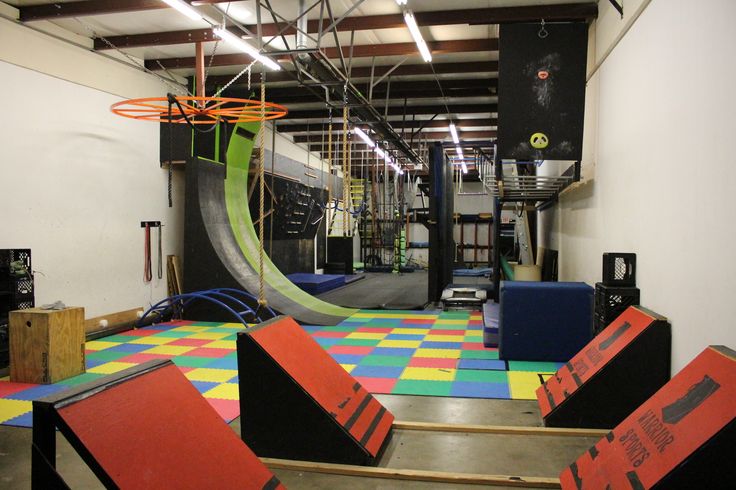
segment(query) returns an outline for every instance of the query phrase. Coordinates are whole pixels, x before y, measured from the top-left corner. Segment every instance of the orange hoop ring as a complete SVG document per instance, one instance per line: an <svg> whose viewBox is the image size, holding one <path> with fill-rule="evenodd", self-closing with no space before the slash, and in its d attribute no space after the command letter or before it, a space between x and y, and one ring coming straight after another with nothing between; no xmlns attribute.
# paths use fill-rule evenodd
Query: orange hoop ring
<svg viewBox="0 0 736 490"><path fill-rule="evenodd" d="M176 98L184 110L183 114L175 103L171 108L171 123L185 124L187 117L192 124L213 124L219 121L231 123L261 121L261 109L265 106L265 120L271 120L284 117L289 111L286 107L273 103L247 99L219 97L177 96ZM140 120L169 123L169 103L166 97L145 98L131 99L115 103L110 108L113 113L125 117Z"/></svg>

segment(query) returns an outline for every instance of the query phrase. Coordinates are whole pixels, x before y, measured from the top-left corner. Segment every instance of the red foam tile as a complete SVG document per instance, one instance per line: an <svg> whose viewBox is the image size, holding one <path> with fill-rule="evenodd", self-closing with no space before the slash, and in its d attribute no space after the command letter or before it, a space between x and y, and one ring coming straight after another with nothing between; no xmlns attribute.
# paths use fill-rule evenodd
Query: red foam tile
<svg viewBox="0 0 736 490"><path fill-rule="evenodd" d="M187 352L186 353L187 356L192 356L212 358L221 358L233 352L233 349L206 348L198 348Z"/></svg>
<svg viewBox="0 0 736 490"><path fill-rule="evenodd" d="M417 357L411 359L408 366L411 367L444 368L455 369L457 364L458 359L432 358L415 358Z"/></svg>
<svg viewBox="0 0 736 490"><path fill-rule="evenodd" d="M181 366L177 366L180 371L185 374L197 368L193 367Z"/></svg>
<svg viewBox="0 0 736 490"><path fill-rule="evenodd" d="M468 321L468 325L471 325L475 326L479 325L483 325L483 321L479 319L479 320L472 319Z"/></svg>
<svg viewBox="0 0 736 490"><path fill-rule="evenodd" d="M363 377L354 377L369 393L387 394L391 393L398 379Z"/></svg>
<svg viewBox="0 0 736 490"><path fill-rule="evenodd" d="M462 347L463 350L475 350L473 351L481 350L485 350L488 348L486 348L482 342L463 342ZM489 349L487 350L492 350L494 349Z"/></svg>
<svg viewBox="0 0 736 490"><path fill-rule="evenodd" d="M39 386L38 384L23 383L11 382L4 382L0 382L0 398L2 398L21 391L31 388Z"/></svg>
<svg viewBox="0 0 736 490"><path fill-rule="evenodd" d="M389 332L394 328L392 327L360 327L355 331L359 332L368 333L385 333Z"/></svg>
<svg viewBox="0 0 736 490"><path fill-rule="evenodd" d="M135 329L119 333L118 335L136 337L141 337L148 336L163 332L166 330L152 329Z"/></svg>
<svg viewBox="0 0 736 490"><path fill-rule="evenodd" d="M240 408L238 400L230 400L210 398L205 398L207 401L217 412L222 418L228 422L240 416Z"/></svg>
<svg viewBox="0 0 736 490"><path fill-rule="evenodd" d="M412 324L423 325L434 324L437 320L436 318L426 319L418 319L414 318L412 319L408 319L402 320L401 324Z"/></svg>
<svg viewBox="0 0 736 490"><path fill-rule="evenodd" d="M437 335L460 336L464 336L466 331L462 330L447 330L437 329L433 329L428 333L431 335Z"/></svg>
<svg viewBox="0 0 736 490"><path fill-rule="evenodd" d="M170 359L176 356L171 355L158 354L136 353L116 360L116 362L120 362L135 363L140 364L151 360Z"/></svg>
<svg viewBox="0 0 736 490"><path fill-rule="evenodd" d="M311 334L314 337L337 338L343 338L347 336L348 332L343 332L323 331L318 331Z"/></svg>
<svg viewBox="0 0 736 490"><path fill-rule="evenodd" d="M170 342L164 345L179 346L183 346L200 347L206 344L213 342L210 338L209 340L205 339L199 339L181 338L174 341Z"/></svg>
<svg viewBox="0 0 736 490"><path fill-rule="evenodd" d="M374 347L370 346L360 346L340 345L336 345L329 348L328 351L332 354L341 354L362 355L366 355L371 353Z"/></svg>

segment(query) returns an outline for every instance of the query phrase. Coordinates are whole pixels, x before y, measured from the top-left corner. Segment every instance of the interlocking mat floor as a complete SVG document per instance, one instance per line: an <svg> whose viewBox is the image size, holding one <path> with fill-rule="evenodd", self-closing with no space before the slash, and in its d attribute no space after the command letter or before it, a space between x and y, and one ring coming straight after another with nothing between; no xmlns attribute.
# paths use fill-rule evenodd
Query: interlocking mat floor
<svg viewBox="0 0 736 490"><path fill-rule="evenodd" d="M482 318L480 313L424 311L380 311L362 310L336 326L303 328L371 393L511 399L535 399L534 390L560 367L559 363L498 360L498 350L484 348L482 342ZM50 385L12 383L6 378L0 379L0 424L30 427L33 400L153 359L171 359L227 422L239 416L237 363L235 347L236 333L244 328L237 324L180 321L130 331L88 342L86 346L87 373Z"/></svg>

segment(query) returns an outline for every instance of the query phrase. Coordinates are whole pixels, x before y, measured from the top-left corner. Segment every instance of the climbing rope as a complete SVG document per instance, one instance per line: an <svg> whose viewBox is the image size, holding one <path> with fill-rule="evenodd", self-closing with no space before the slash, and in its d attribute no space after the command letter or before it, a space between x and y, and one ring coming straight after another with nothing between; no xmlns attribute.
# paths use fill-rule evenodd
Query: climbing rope
<svg viewBox="0 0 736 490"><path fill-rule="evenodd" d="M259 152L259 291L258 302L260 306L267 306L267 301L265 297L264 278L264 220L265 184L265 72L262 68L261 75L260 93L261 99L261 124L259 138L259 143L260 147Z"/></svg>
<svg viewBox="0 0 736 490"><path fill-rule="evenodd" d="M332 181L331 183L332 175L332 125L333 121L332 116L332 107L330 107L329 110L328 135L328 151L327 156L329 177L328 180L328 204L332 199Z"/></svg>

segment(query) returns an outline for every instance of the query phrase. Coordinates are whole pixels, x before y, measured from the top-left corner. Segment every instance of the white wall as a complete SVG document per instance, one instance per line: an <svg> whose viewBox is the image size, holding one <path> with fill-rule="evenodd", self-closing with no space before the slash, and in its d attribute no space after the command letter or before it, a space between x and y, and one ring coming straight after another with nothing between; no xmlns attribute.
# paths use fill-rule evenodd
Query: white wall
<svg viewBox="0 0 736 490"><path fill-rule="evenodd" d="M586 147L594 147L595 175L591 182L563 196L555 216L554 230L561 254L560 280L581 280L592 284L601 279L601 253L608 251L637 252L637 282L642 292L642 304L670 318L673 329L673 373L679 370L710 343L736 346L736 323L731 308L736 292L736 266L729 251L736 238L732 195L736 189L736 167L733 155L733 135L736 130L736 100L733 96L736 65L732 63L736 32L731 23L736 16L736 2L725 0L694 2L687 0L653 0L591 80L598 88L597 116L587 118L586 125L597 125L597 141L586 140ZM598 4L601 14L596 31L597 57L602 56L625 24L605 1ZM626 2L627 16L642 2Z"/></svg>
<svg viewBox="0 0 736 490"><path fill-rule="evenodd" d="M167 207L165 170L159 167L159 129L155 123L138 122L113 115L108 109L111 104L128 97L164 95L167 89L152 76L0 18L0 76L4 94L3 129L0 133L0 225L0 248L31 248L36 276L36 304L61 300L70 305L85 306L87 318L143 306L166 296L166 280L155 279L150 285L143 282L143 249L144 233L140 226L141 220L159 220L165 223L162 254L181 254L183 206L183 175L176 171L173 210Z"/></svg>

